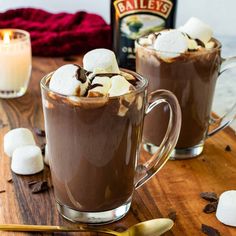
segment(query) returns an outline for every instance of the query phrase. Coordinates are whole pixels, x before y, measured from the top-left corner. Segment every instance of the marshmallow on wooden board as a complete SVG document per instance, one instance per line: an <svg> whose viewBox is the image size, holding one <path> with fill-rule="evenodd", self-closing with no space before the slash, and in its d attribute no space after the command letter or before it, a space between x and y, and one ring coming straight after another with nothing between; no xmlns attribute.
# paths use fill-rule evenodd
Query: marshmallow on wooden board
<svg viewBox="0 0 236 236"><path fill-rule="evenodd" d="M89 97L94 96L97 94L103 95L103 96L107 95L109 90L111 86L111 79L109 77L103 76L97 76L93 79L92 83L92 87L94 87L88 91L88 95Z"/></svg>
<svg viewBox="0 0 236 236"><path fill-rule="evenodd" d="M84 58L83 59L83 65L85 70L92 72L99 73L99 72L104 73L104 72L109 73L115 73L119 74L120 72L115 55L113 51L107 49L99 48L100 49L96 49L92 50L85 54Z"/></svg>
<svg viewBox="0 0 236 236"><path fill-rule="evenodd" d="M77 96L83 96L86 91L88 87L89 83L89 81L86 76L85 73L84 69L77 65L71 64L66 64L57 69L53 74L50 80L49 87L52 91L56 92L63 95L72 96L76 95Z"/></svg>
<svg viewBox="0 0 236 236"><path fill-rule="evenodd" d="M23 146L18 148L13 152L11 166L12 171L17 174L24 175L28 175L35 174L43 170L44 166L41 150L38 146L32 145L26 145L28 146Z"/></svg>
<svg viewBox="0 0 236 236"><path fill-rule="evenodd" d="M7 133L5 134L4 139L4 152L10 157L11 157L14 151L19 147L27 145L35 145L35 141L32 133L29 129L25 128L17 128L11 130Z"/></svg>
<svg viewBox="0 0 236 236"><path fill-rule="evenodd" d="M123 76L117 75L118 76L114 76L110 79L111 81L111 87L108 93L110 97L116 96L120 96L125 94L131 91L132 90L132 86Z"/></svg>
<svg viewBox="0 0 236 236"><path fill-rule="evenodd" d="M193 17L191 17L184 25L179 28L180 31L185 33L189 35L192 39L198 39L202 41L205 45L212 37L213 33L213 31L210 26L206 24L197 18Z"/></svg>
<svg viewBox="0 0 236 236"><path fill-rule="evenodd" d="M177 30L168 30L160 32L154 43L154 47L160 57L164 59L170 58L174 58L178 56L182 53L186 52L188 49L188 41L187 39L183 33Z"/></svg>
<svg viewBox="0 0 236 236"><path fill-rule="evenodd" d="M217 219L224 224L236 227L236 190L231 190L222 193L219 198L218 207L217 205L216 215Z"/></svg>

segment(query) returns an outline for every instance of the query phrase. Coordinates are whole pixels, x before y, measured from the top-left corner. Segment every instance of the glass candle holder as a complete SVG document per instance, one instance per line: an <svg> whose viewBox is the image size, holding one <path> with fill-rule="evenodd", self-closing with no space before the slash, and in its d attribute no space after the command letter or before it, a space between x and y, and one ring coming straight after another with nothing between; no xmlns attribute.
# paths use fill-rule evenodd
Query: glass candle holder
<svg viewBox="0 0 236 236"><path fill-rule="evenodd" d="M25 31L17 29L0 29L0 72L1 70L0 77L0 98L13 98L22 96L26 92L31 74L32 64L32 56L31 49L30 34Z"/></svg>

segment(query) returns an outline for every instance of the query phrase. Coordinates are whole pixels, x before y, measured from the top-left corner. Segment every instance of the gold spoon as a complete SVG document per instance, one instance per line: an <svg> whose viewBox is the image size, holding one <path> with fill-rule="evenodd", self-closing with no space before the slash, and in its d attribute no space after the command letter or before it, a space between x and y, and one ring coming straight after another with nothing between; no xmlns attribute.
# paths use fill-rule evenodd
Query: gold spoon
<svg viewBox="0 0 236 236"><path fill-rule="evenodd" d="M98 232L119 236L157 236L161 235L171 229L174 224L172 220L167 218L162 218L158 219L155 219L139 223L132 226L125 231L123 232L117 232L109 229L90 226L79 225L71 227L58 226L46 225L30 225L10 224L4 224L0 225L0 230L4 231L25 232Z"/></svg>

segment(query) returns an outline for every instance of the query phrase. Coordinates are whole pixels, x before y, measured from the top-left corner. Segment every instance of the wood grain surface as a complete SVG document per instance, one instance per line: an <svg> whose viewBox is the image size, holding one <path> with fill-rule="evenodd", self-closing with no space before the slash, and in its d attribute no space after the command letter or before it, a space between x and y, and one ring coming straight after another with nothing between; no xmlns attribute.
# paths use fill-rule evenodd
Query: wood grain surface
<svg viewBox="0 0 236 236"><path fill-rule="evenodd" d="M222 224L215 218L215 213L207 214L202 211L207 202L199 197L199 193L206 191L213 191L219 194L227 190L236 189L236 137L234 131L228 128L206 141L204 153L199 157L194 159L181 161L169 161L163 169L145 185L135 192L131 209L127 216L116 223L108 225L109 228L117 230L123 230L132 225L141 221L162 217L167 217L169 213L175 211L177 215L176 221L172 230L164 235L168 236L174 235L183 236L199 236L204 235L201 231L201 225L206 224L219 230L221 235L230 236L236 235L236 228L229 227ZM28 91L23 97L9 100L0 99L0 144L1 142L0 154L0 223L46 224L73 225L60 217L55 207L52 187L48 192L37 194L31 193L28 183L33 180L47 180L51 186L50 173L48 166L42 173L31 176L20 176L16 175L10 171L10 159L3 152L3 136L8 130L18 127L26 127L32 130L34 127L43 128L43 117L39 81L46 74L56 69L61 65L67 63L69 59L74 63L81 64L81 57L65 59L59 58L55 59L49 58L33 58L33 71ZM35 233L28 234L8 232L8 233L0 232L0 236L9 235L44 235ZM99 235L95 233L74 233L60 234L58 233L54 235ZM38 146L45 142L44 138L35 136ZM230 145L232 150L230 153L225 150L226 145ZM143 152L142 157L148 158L147 154ZM13 182L7 181L12 178Z"/></svg>

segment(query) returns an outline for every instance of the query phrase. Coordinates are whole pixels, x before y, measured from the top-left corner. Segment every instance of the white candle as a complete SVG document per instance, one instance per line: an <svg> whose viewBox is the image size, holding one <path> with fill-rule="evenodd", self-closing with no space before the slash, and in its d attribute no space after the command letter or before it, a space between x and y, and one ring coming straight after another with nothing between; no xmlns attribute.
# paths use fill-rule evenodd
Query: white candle
<svg viewBox="0 0 236 236"><path fill-rule="evenodd" d="M22 30L14 29L2 29L0 32L0 97L5 98L10 98L22 96L26 92L31 73L32 63L30 36L28 32Z"/></svg>

